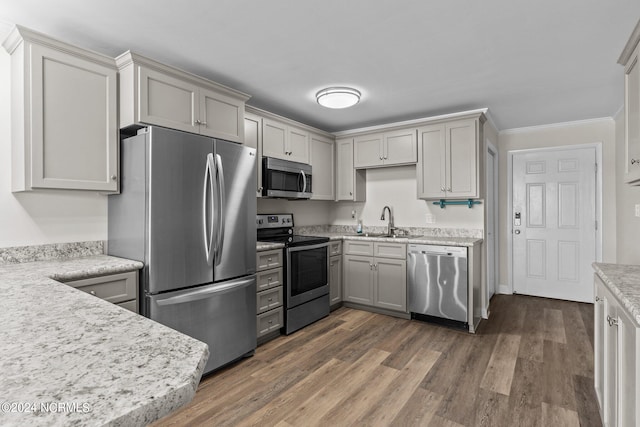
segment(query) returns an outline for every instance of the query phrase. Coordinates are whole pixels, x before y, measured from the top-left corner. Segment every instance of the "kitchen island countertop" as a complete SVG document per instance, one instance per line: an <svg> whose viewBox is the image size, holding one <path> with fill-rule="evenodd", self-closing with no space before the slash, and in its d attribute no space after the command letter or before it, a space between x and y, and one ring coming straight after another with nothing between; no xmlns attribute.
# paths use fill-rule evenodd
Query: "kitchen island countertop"
<svg viewBox="0 0 640 427"><path fill-rule="evenodd" d="M142 267L142 263L104 255L0 265L0 320L3 326L0 330L0 384L1 396L0 426L52 426L145 425L165 415L190 401L194 395L209 354L207 345L137 314L59 282L137 270Z"/></svg>
<svg viewBox="0 0 640 427"><path fill-rule="evenodd" d="M640 265L631 265L600 263L592 263L593 267L596 273L611 291L620 301L628 313L634 318L636 323L640 325Z"/></svg>

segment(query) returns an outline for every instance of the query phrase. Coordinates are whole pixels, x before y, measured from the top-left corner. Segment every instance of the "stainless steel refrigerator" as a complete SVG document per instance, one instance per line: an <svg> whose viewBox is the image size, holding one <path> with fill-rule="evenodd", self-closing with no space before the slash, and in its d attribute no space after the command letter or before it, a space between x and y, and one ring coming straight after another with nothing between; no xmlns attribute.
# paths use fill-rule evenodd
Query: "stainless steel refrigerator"
<svg viewBox="0 0 640 427"><path fill-rule="evenodd" d="M205 368L206 373L254 351L256 346L256 309L255 252L256 246L255 149L227 141L156 127L140 129L137 135L123 140L121 144L121 193L108 196L108 254L145 262L140 279L140 306L141 314L209 344L210 357Z"/></svg>

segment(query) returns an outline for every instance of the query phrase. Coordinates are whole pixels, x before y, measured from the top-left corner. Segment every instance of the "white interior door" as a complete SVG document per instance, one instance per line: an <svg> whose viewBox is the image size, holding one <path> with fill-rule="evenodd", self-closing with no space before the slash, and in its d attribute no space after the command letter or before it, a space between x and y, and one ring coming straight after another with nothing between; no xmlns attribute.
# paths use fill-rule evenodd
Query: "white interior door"
<svg viewBox="0 0 640 427"><path fill-rule="evenodd" d="M541 150L513 154L512 183L512 210L513 286L516 293L584 302L593 302L592 272L591 265L596 259L596 157L595 148L571 148L559 150Z"/></svg>

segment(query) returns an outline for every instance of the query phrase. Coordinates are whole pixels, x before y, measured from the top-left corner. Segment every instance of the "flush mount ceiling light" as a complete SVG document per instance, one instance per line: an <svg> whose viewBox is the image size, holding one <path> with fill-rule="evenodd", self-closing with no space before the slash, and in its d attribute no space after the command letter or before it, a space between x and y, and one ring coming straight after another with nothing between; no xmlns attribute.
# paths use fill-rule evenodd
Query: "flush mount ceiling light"
<svg viewBox="0 0 640 427"><path fill-rule="evenodd" d="M316 93L317 102L324 107L335 109L341 109L351 107L359 102L361 94L358 90L346 87L332 87L323 89Z"/></svg>

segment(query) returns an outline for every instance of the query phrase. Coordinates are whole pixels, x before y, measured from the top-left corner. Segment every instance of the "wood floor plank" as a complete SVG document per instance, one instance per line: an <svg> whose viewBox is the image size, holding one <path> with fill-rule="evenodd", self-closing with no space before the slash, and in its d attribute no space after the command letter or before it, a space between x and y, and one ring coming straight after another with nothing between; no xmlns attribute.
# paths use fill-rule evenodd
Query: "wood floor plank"
<svg viewBox="0 0 640 427"><path fill-rule="evenodd" d="M509 413L507 419L511 421L513 426L532 427L540 426L541 406L543 394L543 382L542 373L543 363L524 358L517 358L509 399Z"/></svg>
<svg viewBox="0 0 640 427"><path fill-rule="evenodd" d="M481 388L508 396L509 395L520 344L520 335L504 334L499 334L497 341L492 352L491 356L480 385Z"/></svg>
<svg viewBox="0 0 640 427"><path fill-rule="evenodd" d="M432 324L343 308L296 333L278 338L258 348L254 356L219 371L203 379L193 400L189 405L152 425L156 426L278 426L344 425L399 426L413 425L458 426L524 426L547 427L546 423L569 423L600 427L600 421L592 381L593 369L589 354L592 350L593 305L525 296L495 295L491 301L491 318L482 324L475 335Z"/></svg>
<svg viewBox="0 0 640 427"><path fill-rule="evenodd" d="M356 420L372 407L375 403L388 393L387 389L390 385L400 374L398 370L381 365L376 367L372 372L369 380L360 385L359 389L338 403L318 421L318 425L325 426L354 425Z"/></svg>
<svg viewBox="0 0 640 427"><path fill-rule="evenodd" d="M475 419L472 425L479 427L510 427L513 425L508 418L509 410L509 397L502 394L491 391L481 389L478 394L478 398L476 404L476 412Z"/></svg>
<svg viewBox="0 0 640 427"><path fill-rule="evenodd" d="M577 411L581 426L586 426L601 427L600 416L597 404L594 403L597 399L595 394L593 378L574 375L573 378Z"/></svg>
<svg viewBox="0 0 640 427"><path fill-rule="evenodd" d="M594 363L594 350L588 337L584 323L577 304L574 304L567 307L563 310L563 317L566 330L571 332L566 334L569 351L567 352L569 358L566 362L572 373L577 375L593 377Z"/></svg>
<svg viewBox="0 0 640 427"><path fill-rule="evenodd" d="M323 388L328 383L334 381L336 377L341 377L351 366L336 359L331 359L317 370L313 372L293 387L274 399L269 404L264 406L239 422L239 425L246 426L258 426L275 425L279 420L283 420L290 412L294 408L300 406L312 394Z"/></svg>
<svg viewBox="0 0 640 427"><path fill-rule="evenodd" d="M409 363L407 363L395 380L387 388L387 393L380 399L373 406L369 411L359 418L357 424L372 425L389 425L412 395L423 379L432 368L442 353L427 350L423 350L416 353Z"/></svg>
<svg viewBox="0 0 640 427"><path fill-rule="evenodd" d="M566 337L562 311L557 309L549 309L545 308L543 312L544 332L544 336L545 340L566 344Z"/></svg>
<svg viewBox="0 0 640 427"><path fill-rule="evenodd" d="M575 392L572 377L571 370L566 364L570 358L565 344L561 344L553 341L544 340L544 349L543 377L544 381L542 402L562 407L567 409L576 410Z"/></svg>
<svg viewBox="0 0 640 427"><path fill-rule="evenodd" d="M577 412L543 402L542 405L542 425L549 426L577 427L581 426Z"/></svg>
<svg viewBox="0 0 640 427"><path fill-rule="evenodd" d="M395 426L418 427L428 425L435 415L437 408L442 400L443 396L418 387L390 424Z"/></svg>
<svg viewBox="0 0 640 427"><path fill-rule="evenodd" d="M284 419L288 422L294 425L314 425L316 421L326 414L337 404L355 391L363 384L368 381L372 371L387 357L389 353L376 349L371 349L355 362L345 374L335 379L324 387L311 395L308 399L296 408L293 408L289 415Z"/></svg>

